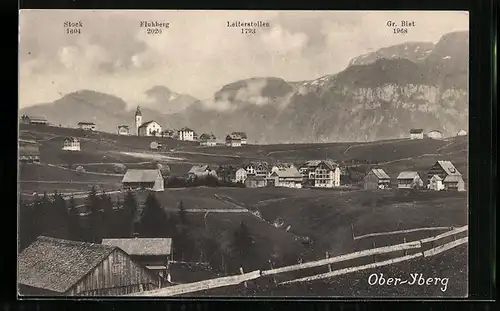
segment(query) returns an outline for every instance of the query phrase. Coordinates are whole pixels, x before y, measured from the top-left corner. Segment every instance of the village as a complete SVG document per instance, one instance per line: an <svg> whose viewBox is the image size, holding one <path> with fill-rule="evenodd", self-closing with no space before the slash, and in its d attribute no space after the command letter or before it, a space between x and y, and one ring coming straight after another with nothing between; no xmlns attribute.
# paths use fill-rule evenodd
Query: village
<svg viewBox="0 0 500 311"><path fill-rule="evenodd" d="M180 240L179 233L167 236L163 233L157 234L140 234L135 229L124 234L115 234L111 237L105 235L98 239L86 238L75 240L43 235L37 237L20 253L20 292L29 295L47 294L56 295L85 295L89 296L124 295L153 290L178 284L172 277L172 267L177 263L186 261L175 259L174 235ZM315 189L347 190L362 186L365 191L380 191L399 190L404 191L461 192L466 191L465 180L452 162L444 158L428 167L426 176L421 176L419 172L410 170L401 170L394 181L381 167L373 165L357 185L351 184L346 168L339 162L326 157L322 159L306 159L300 162L275 161L248 161L240 165L221 164L213 165L200 163L192 165L190 169L180 174L172 174L163 167L143 169L129 168L124 171L119 192L127 196L144 191L151 193L167 193L169 189L206 186L217 187L253 188ZM176 130L166 130L156 121L142 122L141 110L138 106L135 115L135 133L131 132L127 125L118 126L116 134L121 136L164 137L196 143L201 147L213 147L246 148L249 139L244 132L229 133L221 143L212 132L199 135L193 130L187 127ZM40 164L40 153L37 142L19 138L19 162L26 164ZM83 151L80 137L65 137L60 147L63 152L75 154ZM408 140L443 139L441 132L434 130L424 135L423 129L410 129ZM22 115L20 123L43 127L51 125L45 118ZM167 146L153 140L146 151L153 154L168 151ZM76 124L79 130L87 132L98 132L97 124L83 121ZM55 273L55 267L77 269L70 279L61 276L66 274ZM36 203L50 200L46 193L42 196L35 192ZM85 218L93 214L88 210L78 215ZM158 205L148 196L145 204ZM40 261L46 262L42 272L34 270L40 269ZM56 192L52 201L56 202L60 196ZM80 165L74 171L84 171ZM462 130L457 136L467 135ZM100 196L105 200L107 193ZM43 258L38 257L40 253L44 254Z"/></svg>

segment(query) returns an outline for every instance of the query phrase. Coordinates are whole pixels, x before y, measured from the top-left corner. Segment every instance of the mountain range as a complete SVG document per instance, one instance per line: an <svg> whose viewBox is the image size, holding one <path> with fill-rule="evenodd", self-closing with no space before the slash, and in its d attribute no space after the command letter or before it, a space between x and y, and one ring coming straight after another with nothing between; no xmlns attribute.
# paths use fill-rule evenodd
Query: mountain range
<svg viewBox="0 0 500 311"><path fill-rule="evenodd" d="M345 70L310 81L291 82L275 77L256 77L227 84L214 94L213 99L200 101L189 95L176 93L161 85L154 86L146 92L149 101L141 103L144 121L154 119L166 128L192 127L198 133L211 132L220 138L233 131L243 131L247 133L250 143L292 143L375 140L408 137L410 128L421 128L426 131L439 130L446 136L452 136L462 129L468 129L468 59L469 31L444 34L437 43L421 42L412 42L386 47L372 53L354 57ZM66 95L52 103L42 104L22 109L21 113L30 115L45 116L51 123L74 127L79 121L92 121L103 131L116 132L116 127L121 124L132 126L134 111L128 111L126 102L113 95L87 90L81 90Z"/></svg>

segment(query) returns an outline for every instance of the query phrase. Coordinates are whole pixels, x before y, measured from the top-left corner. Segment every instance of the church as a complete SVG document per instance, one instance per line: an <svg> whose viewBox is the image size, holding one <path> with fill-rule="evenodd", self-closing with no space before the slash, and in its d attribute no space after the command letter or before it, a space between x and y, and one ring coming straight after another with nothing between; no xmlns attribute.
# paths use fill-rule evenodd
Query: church
<svg viewBox="0 0 500 311"><path fill-rule="evenodd" d="M142 122L142 114L139 106L138 105L136 111L135 115L135 119L136 135L139 136L160 136L162 132L162 128L160 124L155 121L150 121L143 123Z"/></svg>

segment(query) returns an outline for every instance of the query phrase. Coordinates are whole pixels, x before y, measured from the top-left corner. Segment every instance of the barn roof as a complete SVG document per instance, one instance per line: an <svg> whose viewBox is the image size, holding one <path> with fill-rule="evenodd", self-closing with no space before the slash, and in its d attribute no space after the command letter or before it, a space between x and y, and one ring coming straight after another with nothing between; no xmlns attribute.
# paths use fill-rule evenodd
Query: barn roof
<svg viewBox="0 0 500 311"><path fill-rule="evenodd" d="M125 175L122 180L123 183L132 182L155 182L158 177L159 173L161 177L161 173L160 170L154 169L128 169Z"/></svg>
<svg viewBox="0 0 500 311"><path fill-rule="evenodd" d="M116 239L103 239L102 242L103 245L115 246L118 247L130 255L171 255L171 250L172 238L124 238L122 239L118 238Z"/></svg>
<svg viewBox="0 0 500 311"><path fill-rule="evenodd" d="M447 175L451 175L458 176L462 174L455 168L455 167L451 161L438 161L437 163L439 164L446 173Z"/></svg>
<svg viewBox="0 0 500 311"><path fill-rule="evenodd" d="M371 170L376 176L377 178L382 179L390 179L390 178L383 169L377 168L379 169L375 168Z"/></svg>
<svg viewBox="0 0 500 311"><path fill-rule="evenodd" d="M194 165L189 171L188 173L196 174L199 173L203 173L210 168L209 167L208 165Z"/></svg>
<svg viewBox="0 0 500 311"><path fill-rule="evenodd" d="M403 171L398 175L397 179L413 179L420 176L419 175L418 172L412 171Z"/></svg>
<svg viewBox="0 0 500 311"><path fill-rule="evenodd" d="M275 174L279 177L289 177L287 178L296 177L302 177L302 176L296 168L292 167L288 168L286 168L282 170L275 171L273 174L274 176Z"/></svg>
<svg viewBox="0 0 500 311"><path fill-rule="evenodd" d="M20 284L38 288L41 288L56 292L63 293L67 291L78 282L116 249L116 247L98 244L65 240L50 237L40 236L37 240L24 250L20 254L18 258L19 268L18 280Z"/></svg>

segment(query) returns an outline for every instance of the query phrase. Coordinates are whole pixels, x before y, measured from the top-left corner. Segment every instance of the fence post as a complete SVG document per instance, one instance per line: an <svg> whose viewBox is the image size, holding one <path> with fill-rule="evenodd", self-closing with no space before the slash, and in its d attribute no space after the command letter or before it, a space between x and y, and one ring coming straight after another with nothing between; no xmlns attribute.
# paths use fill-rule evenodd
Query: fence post
<svg viewBox="0 0 500 311"><path fill-rule="evenodd" d="M375 254L371 257L373 257L373 261L375 264L376 260L376 255ZM373 241L373 248L376 248L375 241Z"/></svg>
<svg viewBox="0 0 500 311"><path fill-rule="evenodd" d="M242 267L240 267L240 272L243 276L244 275L244 271ZM246 289L248 286L247 281L244 281L244 285Z"/></svg>
<svg viewBox="0 0 500 311"><path fill-rule="evenodd" d="M328 264L328 268L329 272L332 272L332 269L331 264ZM329 259L330 258L328 250L325 255L326 259Z"/></svg>
<svg viewBox="0 0 500 311"><path fill-rule="evenodd" d="M351 224L351 231L353 240L355 240L354 229L352 222Z"/></svg>
<svg viewBox="0 0 500 311"><path fill-rule="evenodd" d="M277 285L276 275L277 274L273 273L273 280L275 285ZM270 268L272 270L274 269L273 264L271 260L269 260Z"/></svg>
<svg viewBox="0 0 500 311"><path fill-rule="evenodd" d="M407 250L405 248L404 252L404 256L408 255L407 254ZM404 236L403 241L403 243L406 243L406 239Z"/></svg>

